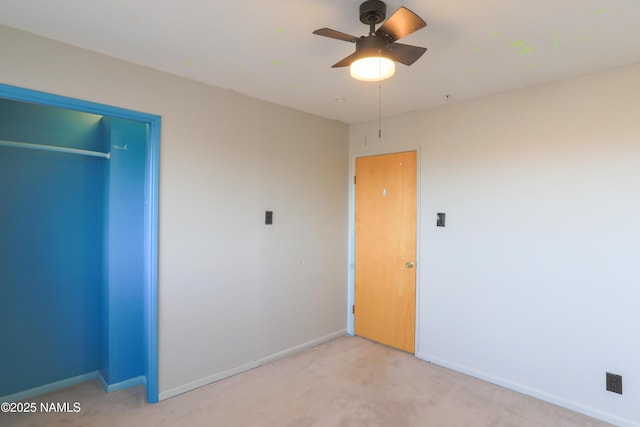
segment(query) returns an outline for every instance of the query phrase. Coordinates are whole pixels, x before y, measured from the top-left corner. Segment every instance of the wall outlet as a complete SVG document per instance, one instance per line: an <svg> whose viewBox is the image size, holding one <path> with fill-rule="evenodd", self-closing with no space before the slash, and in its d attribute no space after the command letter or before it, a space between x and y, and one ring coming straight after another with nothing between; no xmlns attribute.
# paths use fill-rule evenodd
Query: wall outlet
<svg viewBox="0 0 640 427"><path fill-rule="evenodd" d="M606 390L620 394L622 394L622 375L613 374L608 372L606 374Z"/></svg>

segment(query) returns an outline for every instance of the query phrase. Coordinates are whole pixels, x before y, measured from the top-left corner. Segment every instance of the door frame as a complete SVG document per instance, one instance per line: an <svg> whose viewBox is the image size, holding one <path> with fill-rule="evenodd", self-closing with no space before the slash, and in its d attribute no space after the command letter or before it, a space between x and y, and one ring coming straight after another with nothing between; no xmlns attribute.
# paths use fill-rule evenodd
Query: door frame
<svg viewBox="0 0 640 427"><path fill-rule="evenodd" d="M159 160L161 117L156 115L76 99L8 85L0 83L0 97L11 100L20 101L124 119L145 123L150 127L146 146L145 177L145 200L149 200L144 206L144 285L144 335L145 369L147 399L149 403L158 403L158 207L159 185Z"/></svg>
<svg viewBox="0 0 640 427"><path fill-rule="evenodd" d="M347 331L349 335L354 336L354 315L352 310L355 300L355 191L354 177L356 170L356 159L362 157L367 157L380 155L393 154L410 151L416 151L416 292L415 297L416 301L415 308L415 345L414 354L420 354L419 328L420 326L420 265L421 241L420 237L421 223L421 163L420 146L415 145L411 146L400 146L381 149L354 152L350 153L349 172L348 211L348 274L347 317Z"/></svg>

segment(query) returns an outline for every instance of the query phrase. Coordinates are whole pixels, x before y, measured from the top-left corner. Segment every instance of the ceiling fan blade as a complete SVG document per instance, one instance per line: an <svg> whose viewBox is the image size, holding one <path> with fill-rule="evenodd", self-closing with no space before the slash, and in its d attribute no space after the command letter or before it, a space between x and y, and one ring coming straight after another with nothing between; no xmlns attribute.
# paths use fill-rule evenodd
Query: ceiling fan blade
<svg viewBox="0 0 640 427"><path fill-rule="evenodd" d="M400 7L392 16L390 16L376 32L376 35L383 36L390 42L394 42L426 26L426 22L412 11L404 7Z"/></svg>
<svg viewBox="0 0 640 427"><path fill-rule="evenodd" d="M359 37L353 36L342 32L327 28L320 28L322 29L314 30L313 34L319 35L331 38L354 43L359 39Z"/></svg>
<svg viewBox="0 0 640 427"><path fill-rule="evenodd" d="M411 65L421 57L427 50L427 48L397 43L393 43L389 45L389 49L395 61L403 64L408 66Z"/></svg>
<svg viewBox="0 0 640 427"><path fill-rule="evenodd" d="M332 66L332 68L336 68L350 66L352 62L353 62L357 59L362 56L362 53L358 52L356 52L348 56Z"/></svg>

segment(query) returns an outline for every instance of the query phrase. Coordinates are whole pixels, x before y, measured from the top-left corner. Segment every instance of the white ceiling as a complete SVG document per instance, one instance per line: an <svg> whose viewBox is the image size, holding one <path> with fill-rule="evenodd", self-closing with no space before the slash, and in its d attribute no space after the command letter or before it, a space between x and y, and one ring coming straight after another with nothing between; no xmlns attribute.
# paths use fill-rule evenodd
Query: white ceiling
<svg viewBox="0 0 640 427"><path fill-rule="evenodd" d="M350 124L378 118L378 84L356 81L349 76L348 68L332 69L331 65L355 51L354 44L313 35L312 30L327 27L358 36L367 34L368 28L359 21L359 0L113 0L98 2L87 0L1 0L0 5L0 23L74 45L279 104ZM387 18L401 5L409 8L425 20L428 26L402 39L402 43L428 47L427 53L409 68L398 63L396 75L381 84L382 116L387 117L471 98L640 62L640 0L387 0Z"/></svg>

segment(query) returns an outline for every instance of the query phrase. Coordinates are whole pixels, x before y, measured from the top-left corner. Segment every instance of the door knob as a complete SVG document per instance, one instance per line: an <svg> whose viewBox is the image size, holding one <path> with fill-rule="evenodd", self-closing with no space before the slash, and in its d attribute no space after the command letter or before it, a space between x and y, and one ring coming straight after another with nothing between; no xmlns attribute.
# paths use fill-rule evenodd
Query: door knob
<svg viewBox="0 0 640 427"><path fill-rule="evenodd" d="M405 263L406 268L413 268L415 264L413 261L409 261Z"/></svg>

